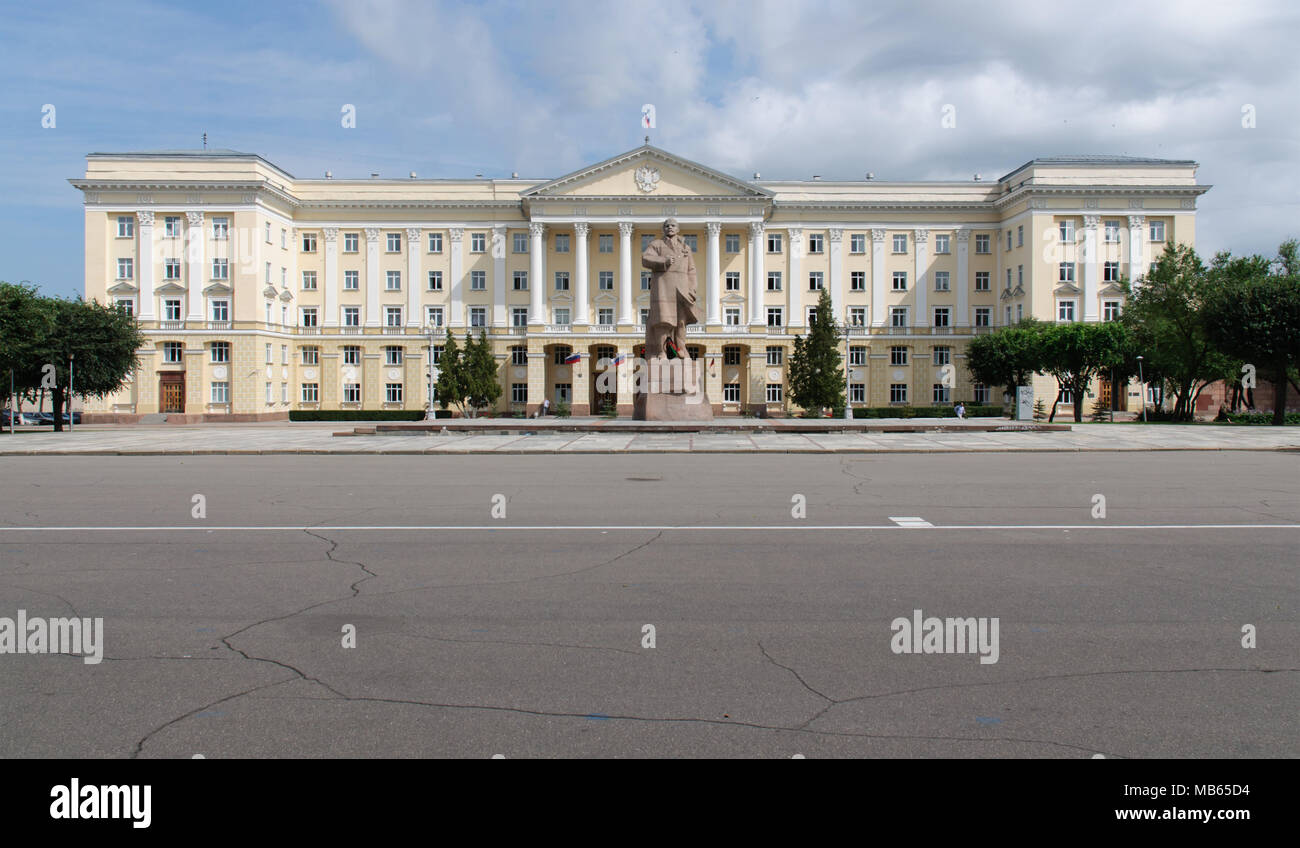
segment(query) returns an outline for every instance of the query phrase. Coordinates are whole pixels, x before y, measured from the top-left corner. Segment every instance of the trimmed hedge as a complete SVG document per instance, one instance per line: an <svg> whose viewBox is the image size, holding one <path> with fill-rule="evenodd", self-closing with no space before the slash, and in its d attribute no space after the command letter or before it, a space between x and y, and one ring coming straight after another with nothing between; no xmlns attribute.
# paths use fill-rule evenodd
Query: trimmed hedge
<svg viewBox="0 0 1300 848"><path fill-rule="evenodd" d="M1249 425L1271 425L1273 421L1273 412L1255 412L1253 413L1228 413L1227 418L1232 424ZM1285 417L1285 425L1300 425L1300 412L1286 412Z"/></svg>
<svg viewBox="0 0 1300 848"><path fill-rule="evenodd" d="M425 419L425 412L421 410L290 410L289 421L420 421ZM451 418L454 414L449 410L435 410L436 418Z"/></svg>
<svg viewBox="0 0 1300 848"><path fill-rule="evenodd" d="M903 406L905 407L887 407L853 408L854 419L911 418L956 418L954 406L922 407ZM967 405L966 410L966 417L1003 417L1003 406L983 406Z"/></svg>

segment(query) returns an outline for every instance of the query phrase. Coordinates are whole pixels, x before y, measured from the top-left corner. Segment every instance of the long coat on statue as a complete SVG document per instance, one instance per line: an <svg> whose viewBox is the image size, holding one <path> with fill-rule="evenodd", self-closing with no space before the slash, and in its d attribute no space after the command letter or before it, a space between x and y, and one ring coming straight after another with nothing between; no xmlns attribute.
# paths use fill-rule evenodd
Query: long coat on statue
<svg viewBox="0 0 1300 848"><path fill-rule="evenodd" d="M685 326L700 321L697 303L697 276L692 251L680 235L672 239L660 238L653 241L643 253L642 265L652 272L646 358L663 355L666 340L671 338L681 351L685 351ZM674 259L670 268L667 260L670 255Z"/></svg>

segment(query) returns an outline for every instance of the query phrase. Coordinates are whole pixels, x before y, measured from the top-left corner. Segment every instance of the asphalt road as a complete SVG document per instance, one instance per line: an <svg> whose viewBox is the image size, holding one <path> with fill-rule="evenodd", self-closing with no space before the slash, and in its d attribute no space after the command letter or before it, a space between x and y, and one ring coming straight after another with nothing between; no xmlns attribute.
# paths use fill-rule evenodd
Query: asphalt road
<svg viewBox="0 0 1300 848"><path fill-rule="evenodd" d="M1300 455L1291 452L1033 455L10 457L0 467L0 617L103 617L103 661L92 665L73 655L0 653L0 757L627 757L1299 757ZM922 616L998 619L997 662L981 663L979 653L894 653L891 622ZM1255 628L1256 648L1242 647L1245 625ZM643 647L645 625L654 626L654 647Z"/></svg>

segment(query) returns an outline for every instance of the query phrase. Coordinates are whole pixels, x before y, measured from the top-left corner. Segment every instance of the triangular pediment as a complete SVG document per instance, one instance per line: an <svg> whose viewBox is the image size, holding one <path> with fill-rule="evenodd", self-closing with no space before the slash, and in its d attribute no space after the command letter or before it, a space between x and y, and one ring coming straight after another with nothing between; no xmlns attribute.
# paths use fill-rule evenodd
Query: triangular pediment
<svg viewBox="0 0 1300 848"><path fill-rule="evenodd" d="M203 293L208 296L221 295L228 295L232 293L232 289L227 285L223 283L213 283L203 289Z"/></svg>
<svg viewBox="0 0 1300 848"><path fill-rule="evenodd" d="M174 282L169 282L154 288L154 294L168 295L173 294L186 294L188 289L184 286Z"/></svg>
<svg viewBox="0 0 1300 848"><path fill-rule="evenodd" d="M1108 284L1099 291L1099 294L1105 296L1122 296L1126 294L1123 288L1117 283L1112 283L1114 282Z"/></svg>
<svg viewBox="0 0 1300 848"><path fill-rule="evenodd" d="M771 191L651 146L647 145L542 184L522 193L524 199L573 199L596 200L604 198L637 199L689 198L748 199L764 202L774 196Z"/></svg>
<svg viewBox="0 0 1300 848"><path fill-rule="evenodd" d="M122 281L112 286L107 289L108 293L115 294L134 294L137 290L136 286L129 282Z"/></svg>
<svg viewBox="0 0 1300 848"><path fill-rule="evenodd" d="M1062 283L1056 287L1055 294L1060 295L1075 295L1079 294L1081 290L1075 285L1068 283Z"/></svg>

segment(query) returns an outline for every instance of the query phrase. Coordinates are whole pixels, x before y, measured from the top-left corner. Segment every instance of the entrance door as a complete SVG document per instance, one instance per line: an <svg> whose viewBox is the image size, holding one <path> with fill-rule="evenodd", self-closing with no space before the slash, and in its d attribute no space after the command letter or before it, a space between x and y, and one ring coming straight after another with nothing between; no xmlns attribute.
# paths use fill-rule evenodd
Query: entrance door
<svg viewBox="0 0 1300 848"><path fill-rule="evenodd" d="M185 409L185 386L182 374L180 379L164 379L160 386L160 394L161 400L160 411L164 413L183 413Z"/></svg>

